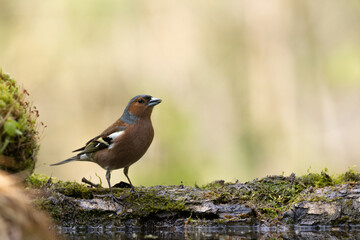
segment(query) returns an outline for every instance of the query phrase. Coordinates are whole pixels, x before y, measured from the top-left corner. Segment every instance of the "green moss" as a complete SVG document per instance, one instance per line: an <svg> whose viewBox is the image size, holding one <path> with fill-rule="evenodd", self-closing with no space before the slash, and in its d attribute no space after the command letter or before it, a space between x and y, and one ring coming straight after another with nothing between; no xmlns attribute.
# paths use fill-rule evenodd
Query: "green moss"
<svg viewBox="0 0 360 240"><path fill-rule="evenodd" d="M360 180L360 173L356 172L355 172L351 167L348 171L343 174L342 174L338 177L338 181L339 183L344 182L359 182Z"/></svg>
<svg viewBox="0 0 360 240"><path fill-rule="evenodd" d="M130 193L130 195L124 195L125 199L124 202L125 206L129 206L132 209L130 214L131 218L136 217L146 217L153 214L164 212L180 212L185 211L185 201L178 201L170 199L171 198L167 196L159 195L159 190L150 189L149 191L142 192L138 198L136 194Z"/></svg>
<svg viewBox="0 0 360 240"><path fill-rule="evenodd" d="M212 199L214 203L218 204L225 203L229 202L234 196L239 196L239 192L234 191L234 189L229 189L230 184L232 183L226 183L223 181L217 181L210 183L201 187L202 190L208 190L204 192L203 193L201 198L210 198Z"/></svg>
<svg viewBox="0 0 360 240"><path fill-rule="evenodd" d="M105 189L99 188L100 189L95 189L87 187L85 184L81 184L76 182L66 181L62 181L50 178L45 176L41 174L32 174L26 179L26 183L28 187L37 188L42 188L47 187L48 189L52 189L53 191L61 193L65 195L65 196L77 198L84 198L82 199L92 198L92 195L95 193L99 194L103 193Z"/></svg>
<svg viewBox="0 0 360 240"><path fill-rule="evenodd" d="M35 188L40 188L45 186L48 182L50 178L44 175L40 174L32 174L25 180L27 185L30 187Z"/></svg>
<svg viewBox="0 0 360 240"><path fill-rule="evenodd" d="M328 171L326 168L320 173L322 174L313 173L309 173L299 178L299 181L303 183L304 185L308 187L311 186L319 188L319 187L334 186L336 181L333 181L333 178L328 175Z"/></svg>
<svg viewBox="0 0 360 240"><path fill-rule="evenodd" d="M65 195L66 196L75 198L88 199L93 197L93 193L95 189L90 188L86 186L83 184L78 184L80 183L65 181L67 182L60 181L56 183L56 191L61 193Z"/></svg>
<svg viewBox="0 0 360 240"><path fill-rule="evenodd" d="M0 68L0 161L0 169L13 173L26 170L31 173L35 165L36 157L39 147L37 143L39 139L38 130L41 124L37 123L37 118L39 117L39 113L35 106L32 106L25 98L28 93L25 89L21 89L16 83L14 79L7 74L3 73Z"/></svg>
<svg viewBox="0 0 360 240"><path fill-rule="evenodd" d="M260 207L259 210L261 213L262 214L266 215L267 218L278 218L279 216L279 209L275 208L267 207Z"/></svg>

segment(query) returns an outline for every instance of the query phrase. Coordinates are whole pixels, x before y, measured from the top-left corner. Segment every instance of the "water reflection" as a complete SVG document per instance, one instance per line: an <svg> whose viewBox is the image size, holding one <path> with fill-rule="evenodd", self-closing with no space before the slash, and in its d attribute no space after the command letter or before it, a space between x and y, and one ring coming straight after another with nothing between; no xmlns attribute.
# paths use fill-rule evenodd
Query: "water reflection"
<svg viewBox="0 0 360 240"><path fill-rule="evenodd" d="M115 229L93 228L80 228L75 229L71 228L61 228L61 235L66 239L72 240L89 239L105 240L106 239L193 239L197 240L208 239L215 239L224 240L229 239L233 240L238 239L313 239L360 239L360 226L324 227L300 227L294 226L290 228L247 226L241 226L237 227L214 227L184 228L173 228L139 229L127 229L121 228Z"/></svg>

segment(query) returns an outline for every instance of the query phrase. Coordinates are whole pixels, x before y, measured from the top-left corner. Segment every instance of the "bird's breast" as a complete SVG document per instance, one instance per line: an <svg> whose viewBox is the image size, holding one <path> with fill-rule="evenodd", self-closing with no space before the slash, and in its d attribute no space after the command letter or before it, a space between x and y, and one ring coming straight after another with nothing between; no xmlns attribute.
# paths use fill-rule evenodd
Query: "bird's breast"
<svg viewBox="0 0 360 240"><path fill-rule="evenodd" d="M111 149L105 149L98 152L94 154L94 158L99 165L106 169L110 169L110 170L122 168L129 166L137 161L144 155L151 144L154 136L154 131L151 123L139 121L132 125L127 126L125 132L120 136L115 139Z"/></svg>

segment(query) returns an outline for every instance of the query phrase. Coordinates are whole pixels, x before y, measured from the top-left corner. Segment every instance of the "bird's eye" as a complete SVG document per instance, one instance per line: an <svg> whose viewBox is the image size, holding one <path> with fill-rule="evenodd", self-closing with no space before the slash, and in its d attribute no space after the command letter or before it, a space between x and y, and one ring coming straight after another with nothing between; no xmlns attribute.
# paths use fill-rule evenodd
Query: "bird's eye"
<svg viewBox="0 0 360 240"><path fill-rule="evenodd" d="M138 101L137 102L141 104L145 102L144 101L143 99L138 99Z"/></svg>

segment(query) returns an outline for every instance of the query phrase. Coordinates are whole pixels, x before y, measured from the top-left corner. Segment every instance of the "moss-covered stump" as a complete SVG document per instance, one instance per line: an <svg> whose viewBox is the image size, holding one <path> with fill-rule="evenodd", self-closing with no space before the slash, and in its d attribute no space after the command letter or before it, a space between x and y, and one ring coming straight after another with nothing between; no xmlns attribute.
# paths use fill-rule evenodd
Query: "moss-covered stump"
<svg viewBox="0 0 360 240"><path fill-rule="evenodd" d="M244 183L227 183L223 181L217 181L201 187L177 186L138 187L139 197L129 189L114 188L115 194L122 200L121 204L112 202L107 188L90 188L82 184L71 182L54 181L44 176L33 175L27 181L30 188L29 192L33 193L34 201L39 208L47 210L59 225L65 227L89 227L114 228L183 227L210 226L214 227L225 226L247 226L252 225L273 226L318 226L322 225L333 226L348 226L359 224L360 215L360 174L350 170L344 174L331 178L325 171L320 174L310 173L301 177L295 177L294 173L290 177L280 176L270 176L262 179Z"/></svg>
<svg viewBox="0 0 360 240"><path fill-rule="evenodd" d="M18 176L25 178L31 174L35 166L38 149L38 131L39 125L36 121L39 115L38 110L25 99L28 93L25 89L21 89L16 83L16 81L7 74L3 73L0 67L0 169L12 173L18 173Z"/></svg>

